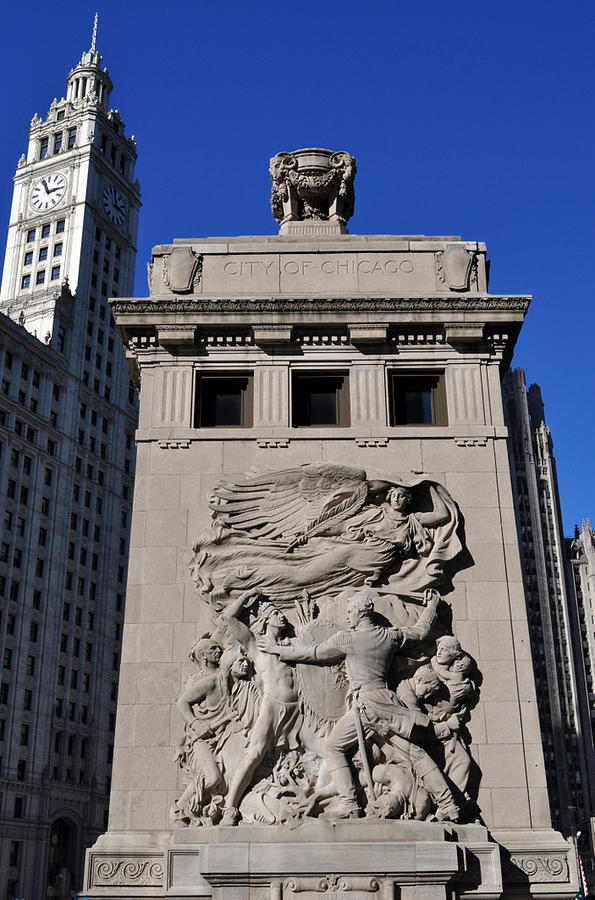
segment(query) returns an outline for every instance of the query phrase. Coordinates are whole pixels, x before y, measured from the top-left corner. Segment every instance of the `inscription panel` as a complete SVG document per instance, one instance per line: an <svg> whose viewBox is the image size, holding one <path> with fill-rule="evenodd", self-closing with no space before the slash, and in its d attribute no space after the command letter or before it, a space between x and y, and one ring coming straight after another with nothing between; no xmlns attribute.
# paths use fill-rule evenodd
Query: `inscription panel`
<svg viewBox="0 0 595 900"><path fill-rule="evenodd" d="M200 290L206 294L221 293L331 293L359 291L407 293L411 291L437 291L437 285L433 254L421 252L398 252L388 253L370 252L342 253L240 254L231 256L205 255Z"/></svg>

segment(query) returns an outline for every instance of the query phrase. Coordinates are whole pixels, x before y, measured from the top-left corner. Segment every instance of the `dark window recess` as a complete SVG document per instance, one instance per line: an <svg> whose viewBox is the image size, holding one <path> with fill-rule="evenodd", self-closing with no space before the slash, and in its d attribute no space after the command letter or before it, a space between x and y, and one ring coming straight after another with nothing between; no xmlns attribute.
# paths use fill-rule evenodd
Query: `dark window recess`
<svg viewBox="0 0 595 900"><path fill-rule="evenodd" d="M408 425L448 425L444 378L442 374L430 375L409 375L391 374L389 383L390 403L390 422L391 426Z"/></svg>
<svg viewBox="0 0 595 900"><path fill-rule="evenodd" d="M295 373L293 377L292 390L292 423L294 427L311 426L341 426L345 427L349 425L349 401L348 376L343 374L311 373L303 374Z"/></svg>
<svg viewBox="0 0 595 900"><path fill-rule="evenodd" d="M200 375L198 379L198 386L197 395L198 401L195 422L196 427L250 427L252 423L252 375L233 375L227 376L217 375Z"/></svg>

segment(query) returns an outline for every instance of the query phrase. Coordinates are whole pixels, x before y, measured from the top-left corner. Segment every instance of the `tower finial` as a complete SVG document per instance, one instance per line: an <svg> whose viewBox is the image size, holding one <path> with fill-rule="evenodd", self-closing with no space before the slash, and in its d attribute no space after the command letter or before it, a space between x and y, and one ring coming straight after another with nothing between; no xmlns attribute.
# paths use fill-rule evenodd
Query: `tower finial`
<svg viewBox="0 0 595 900"><path fill-rule="evenodd" d="M94 53L96 52L97 24L98 26L98 12L95 13L92 37L91 52Z"/></svg>

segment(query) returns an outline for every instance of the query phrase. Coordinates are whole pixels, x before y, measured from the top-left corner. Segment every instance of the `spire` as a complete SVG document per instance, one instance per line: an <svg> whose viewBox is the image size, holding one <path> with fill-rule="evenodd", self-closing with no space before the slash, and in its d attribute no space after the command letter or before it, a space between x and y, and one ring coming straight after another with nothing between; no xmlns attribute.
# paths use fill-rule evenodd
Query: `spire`
<svg viewBox="0 0 595 900"><path fill-rule="evenodd" d="M98 24L98 12L95 13L92 35L91 52L93 55L96 51L97 28Z"/></svg>
<svg viewBox="0 0 595 900"><path fill-rule="evenodd" d="M86 100L93 100L107 110L109 102L109 96L113 87L107 69L102 68L102 58L97 50L98 13L96 12L94 18L91 45L90 49L84 52L80 61L76 67L70 71L67 77L68 90L67 99L71 101Z"/></svg>

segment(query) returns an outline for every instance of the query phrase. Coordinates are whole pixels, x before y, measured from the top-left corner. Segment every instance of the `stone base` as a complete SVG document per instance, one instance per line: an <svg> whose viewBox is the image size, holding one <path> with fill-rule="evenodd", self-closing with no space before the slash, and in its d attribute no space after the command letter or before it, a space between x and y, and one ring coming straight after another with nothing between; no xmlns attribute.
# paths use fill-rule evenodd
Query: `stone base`
<svg viewBox="0 0 595 900"><path fill-rule="evenodd" d="M336 235L349 234L345 225L337 221L328 221L306 220L304 221L288 221L282 223L279 230L279 234L283 236L308 235Z"/></svg>
<svg viewBox="0 0 595 900"><path fill-rule="evenodd" d="M187 828L175 831L167 846L131 846L130 837L108 832L87 852L84 894L97 900L167 897L176 900L197 897L219 900L444 900L448 897L490 899L520 897L568 900L579 891L575 848L555 832L510 831L495 838L481 825L453 826L418 822L357 820L341 822L308 822L296 828L261 826Z"/></svg>

